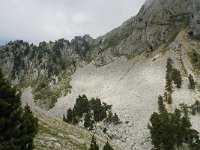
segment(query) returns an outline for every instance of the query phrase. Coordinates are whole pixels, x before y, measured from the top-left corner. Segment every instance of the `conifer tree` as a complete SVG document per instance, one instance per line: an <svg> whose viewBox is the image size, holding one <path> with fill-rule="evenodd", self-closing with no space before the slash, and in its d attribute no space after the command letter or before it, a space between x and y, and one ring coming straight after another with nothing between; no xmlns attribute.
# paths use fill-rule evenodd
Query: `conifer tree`
<svg viewBox="0 0 200 150"><path fill-rule="evenodd" d="M154 144L154 149L159 150L173 150L177 147L181 147L184 143L192 149L194 150L198 150L200 146L199 134L196 130L192 129L191 128L191 123L189 119L188 112L188 111L185 106L186 105L181 105L183 113L178 109L175 109L174 113L170 113L165 110L166 111L160 111L160 113L155 112L151 115L150 122L147 127L150 129L151 137L153 146ZM162 101L162 99L160 96L159 100Z"/></svg>
<svg viewBox="0 0 200 150"><path fill-rule="evenodd" d="M170 93L168 96L167 102L169 105L172 104L172 97Z"/></svg>
<svg viewBox="0 0 200 150"><path fill-rule="evenodd" d="M73 122L73 112L71 108L70 107L67 111L67 115L66 122L71 123Z"/></svg>
<svg viewBox="0 0 200 150"><path fill-rule="evenodd" d="M0 149L11 150L19 150L17 149L29 150L33 149L33 140L37 132L38 124L38 120L33 115L29 107L27 106L23 109L22 110L20 98L21 94L17 89L13 88L9 82L5 79L1 70L0 71Z"/></svg>
<svg viewBox="0 0 200 150"><path fill-rule="evenodd" d="M166 110L165 106L163 102L163 98L164 97L160 96L158 98L158 109L160 113L166 112Z"/></svg>
<svg viewBox="0 0 200 150"><path fill-rule="evenodd" d="M91 118L91 116L88 112L85 116L84 121L84 126L85 128L89 128L92 129L93 128L93 124Z"/></svg>
<svg viewBox="0 0 200 150"><path fill-rule="evenodd" d="M168 58L167 62L167 66L166 67L167 69L166 73L167 71L166 76L166 85L165 89L170 93L174 92L173 91L172 82L173 81L172 78L172 71L173 67L172 64L173 62L171 58Z"/></svg>
<svg viewBox="0 0 200 150"><path fill-rule="evenodd" d="M99 146L97 144L95 136L93 134L92 138L89 150L99 150Z"/></svg>
<svg viewBox="0 0 200 150"><path fill-rule="evenodd" d="M175 67L172 72L172 78L177 87L177 88L181 88L182 84L182 79L180 71L178 71Z"/></svg>

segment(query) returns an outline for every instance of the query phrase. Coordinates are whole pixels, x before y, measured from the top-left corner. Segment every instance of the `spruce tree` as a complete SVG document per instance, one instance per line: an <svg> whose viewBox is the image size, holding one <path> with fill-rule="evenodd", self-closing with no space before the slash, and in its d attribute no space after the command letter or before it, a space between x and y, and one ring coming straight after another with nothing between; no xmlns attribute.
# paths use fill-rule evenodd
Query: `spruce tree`
<svg viewBox="0 0 200 150"><path fill-rule="evenodd" d="M99 146L97 144L95 136L93 134L92 138L89 150L99 150Z"/></svg>
<svg viewBox="0 0 200 150"><path fill-rule="evenodd" d="M107 141L104 147L103 146L103 150L114 150L110 145L108 141Z"/></svg>
<svg viewBox="0 0 200 150"><path fill-rule="evenodd" d="M29 107L27 106L26 105L24 109L22 109L21 104L21 99L20 101L21 93L15 88L11 87L11 84L5 79L1 70L0 71L0 149L14 149L12 150L19 149L29 150L33 149L33 140L37 132L38 124L38 120L32 114Z"/></svg>

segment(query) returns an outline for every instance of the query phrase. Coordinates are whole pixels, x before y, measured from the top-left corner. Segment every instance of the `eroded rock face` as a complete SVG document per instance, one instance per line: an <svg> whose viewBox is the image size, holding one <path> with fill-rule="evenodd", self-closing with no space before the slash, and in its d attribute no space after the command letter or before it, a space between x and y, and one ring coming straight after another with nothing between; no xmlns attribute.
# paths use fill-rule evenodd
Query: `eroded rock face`
<svg viewBox="0 0 200 150"><path fill-rule="evenodd" d="M190 31L189 31L192 36L196 38L200 39L200 1L198 0L193 0L190 2L190 6L189 9L192 13L191 20L190 18L190 23L189 25Z"/></svg>
<svg viewBox="0 0 200 150"><path fill-rule="evenodd" d="M95 58L97 64L102 63L107 63L113 60L111 56L120 56L122 55L131 56L146 50L151 51L155 49L161 45L165 43L170 43L170 41L173 41L181 29L185 28L189 24L192 36L199 37L200 33L200 21L199 16L200 18L199 6L200 1L196 0L190 1L192 0L147 0L136 16L123 23L123 25L117 28L103 36L98 38L95 42L96 46L93 52L93 58Z"/></svg>

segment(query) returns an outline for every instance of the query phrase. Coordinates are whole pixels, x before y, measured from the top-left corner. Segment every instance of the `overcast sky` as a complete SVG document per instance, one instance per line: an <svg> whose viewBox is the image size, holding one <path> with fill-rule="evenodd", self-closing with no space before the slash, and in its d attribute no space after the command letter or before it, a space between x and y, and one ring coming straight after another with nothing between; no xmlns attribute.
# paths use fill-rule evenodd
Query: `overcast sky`
<svg viewBox="0 0 200 150"><path fill-rule="evenodd" d="M42 41L56 40L60 38L63 38L71 40L74 36L79 35L90 34L94 38L98 37L115 28L120 25L129 18L136 15L143 4L145 0L0 0L0 43L4 43L6 41L20 39L37 44Z"/></svg>

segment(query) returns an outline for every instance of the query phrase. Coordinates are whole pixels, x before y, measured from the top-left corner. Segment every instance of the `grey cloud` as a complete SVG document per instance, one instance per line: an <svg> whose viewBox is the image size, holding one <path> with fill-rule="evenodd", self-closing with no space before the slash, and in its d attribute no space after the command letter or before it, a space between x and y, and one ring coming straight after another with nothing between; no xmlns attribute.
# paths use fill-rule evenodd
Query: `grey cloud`
<svg viewBox="0 0 200 150"><path fill-rule="evenodd" d="M36 43L43 41L55 40L64 37L62 38L70 39L77 35L81 35L88 34L95 38L98 36L102 35L114 28L122 24L126 20L132 16L136 15L145 0L2 0L0 6L0 16L1 20L0 27L0 41L6 40L10 40L21 39L31 42Z"/></svg>

